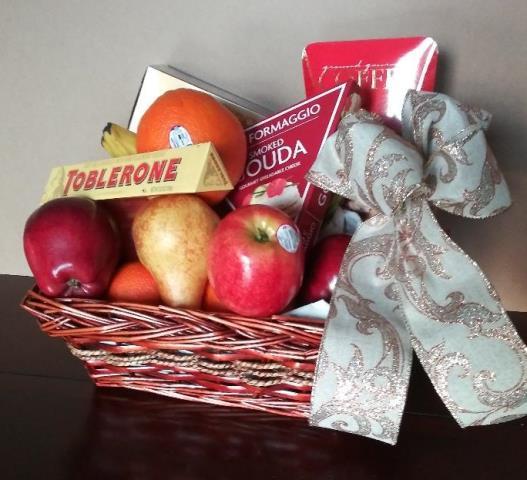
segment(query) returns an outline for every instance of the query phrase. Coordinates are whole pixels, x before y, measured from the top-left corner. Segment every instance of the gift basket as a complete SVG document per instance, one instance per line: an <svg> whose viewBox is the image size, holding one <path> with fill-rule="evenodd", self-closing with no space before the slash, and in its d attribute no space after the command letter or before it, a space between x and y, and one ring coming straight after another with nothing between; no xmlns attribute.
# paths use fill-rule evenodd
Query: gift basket
<svg viewBox="0 0 527 480"><path fill-rule="evenodd" d="M390 443L396 442L415 352L441 398L461 426L491 424L527 414L527 350L482 271L443 231L432 213L436 208L473 219L496 215L510 204L508 189L484 136L491 115L433 91L438 48L431 38L315 43L304 49L303 62L307 99L272 116L238 98L161 68L147 69L129 126L138 133L111 124L105 129L102 142L112 159L54 168L41 206L27 221L24 239L25 252L37 282L21 306L37 318L44 333L64 339L73 355L82 360L96 385L142 390L177 398L309 418L310 424L364 435ZM165 75L178 84L153 93L147 86L151 75Z"/></svg>

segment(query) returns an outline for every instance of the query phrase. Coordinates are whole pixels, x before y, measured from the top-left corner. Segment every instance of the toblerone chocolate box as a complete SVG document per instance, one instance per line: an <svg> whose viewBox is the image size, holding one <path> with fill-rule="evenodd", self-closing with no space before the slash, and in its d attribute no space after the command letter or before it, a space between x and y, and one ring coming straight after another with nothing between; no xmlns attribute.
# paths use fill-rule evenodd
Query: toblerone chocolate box
<svg viewBox="0 0 527 480"><path fill-rule="evenodd" d="M352 83L346 82L305 100L250 127L245 130L248 144L248 158L244 174L226 200L232 209L251 204L266 204L279 208L296 221L303 238L304 245L309 248L315 240L328 207L330 198L326 192L307 182L305 176L316 158L327 137L335 131L348 104L352 90Z"/></svg>
<svg viewBox="0 0 527 480"><path fill-rule="evenodd" d="M188 88L208 93L234 113L245 128L271 115L273 112L263 107L197 78L173 67L165 65L153 65L147 67L136 100L129 123L128 129L136 133L141 118L152 103L160 96L167 91L179 88Z"/></svg>
<svg viewBox="0 0 527 480"><path fill-rule="evenodd" d="M52 168L41 202L44 203L55 198L77 196L83 196L97 200L179 193L191 193L224 190L229 190L233 188L222 162L212 143L208 142L179 148L82 163Z"/></svg>

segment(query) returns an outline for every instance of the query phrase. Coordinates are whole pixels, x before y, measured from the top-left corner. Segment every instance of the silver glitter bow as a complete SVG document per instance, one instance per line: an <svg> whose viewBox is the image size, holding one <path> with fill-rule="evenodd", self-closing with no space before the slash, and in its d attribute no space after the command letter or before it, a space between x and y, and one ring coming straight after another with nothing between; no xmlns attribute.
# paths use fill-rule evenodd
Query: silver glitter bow
<svg viewBox="0 0 527 480"><path fill-rule="evenodd" d="M349 114L342 120L338 130L326 143L308 175L309 181L352 200L373 215L357 229L346 252L333 298L319 355L313 389L310 421L313 425L356 433L395 444L408 388L413 349L446 406L462 427L502 422L527 414L527 349L515 330L490 283L476 264L448 236L438 224L428 204L465 217L484 218L497 214L510 205L509 191L483 134L490 121L490 115L483 111L462 105L445 95L410 91L405 98L402 120L404 140L363 110Z"/></svg>

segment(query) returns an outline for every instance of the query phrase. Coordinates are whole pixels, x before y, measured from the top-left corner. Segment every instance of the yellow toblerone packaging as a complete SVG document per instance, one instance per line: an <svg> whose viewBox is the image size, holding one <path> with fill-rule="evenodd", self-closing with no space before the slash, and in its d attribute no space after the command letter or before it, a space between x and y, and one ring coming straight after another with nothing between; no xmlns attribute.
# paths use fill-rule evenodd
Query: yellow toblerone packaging
<svg viewBox="0 0 527 480"><path fill-rule="evenodd" d="M41 203L60 197L82 196L97 200L181 193L192 193L233 189L225 168L217 152L212 143L208 142L178 148L82 163L52 168Z"/></svg>

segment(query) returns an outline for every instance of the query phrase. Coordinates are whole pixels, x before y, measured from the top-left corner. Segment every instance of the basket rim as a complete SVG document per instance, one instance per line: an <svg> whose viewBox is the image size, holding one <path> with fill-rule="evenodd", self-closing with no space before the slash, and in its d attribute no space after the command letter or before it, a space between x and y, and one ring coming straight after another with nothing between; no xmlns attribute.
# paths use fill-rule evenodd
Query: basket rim
<svg viewBox="0 0 527 480"><path fill-rule="evenodd" d="M157 306L92 299L76 298L49 298L39 292L36 286L26 292L20 306L38 320L41 330L49 336L61 338L77 349L92 350L105 350L109 352L126 354L150 351L186 351L202 355L214 361L226 362L253 359L257 361L279 362L291 368L313 371L315 361L318 356L325 323L318 319L281 315L265 318L246 317L230 313Z"/></svg>
<svg viewBox="0 0 527 480"><path fill-rule="evenodd" d="M27 290L19 303L19 307L33 314L33 310L28 305L29 299L36 299L44 303L55 307L76 310L73 305L79 304L107 306L113 308L133 309L138 307L142 310L158 310L169 313L176 314L198 313L201 316L214 318L219 317L252 323L257 323L273 321L282 321L301 324L306 326L310 326L324 330L325 320L311 317L300 316L292 315L278 314L267 317L254 317L241 315L230 312L222 312L210 311L181 307L172 307L162 304L156 305L152 305L135 302L113 302L106 298L99 299L78 297L49 297L41 293L36 283L31 288Z"/></svg>

